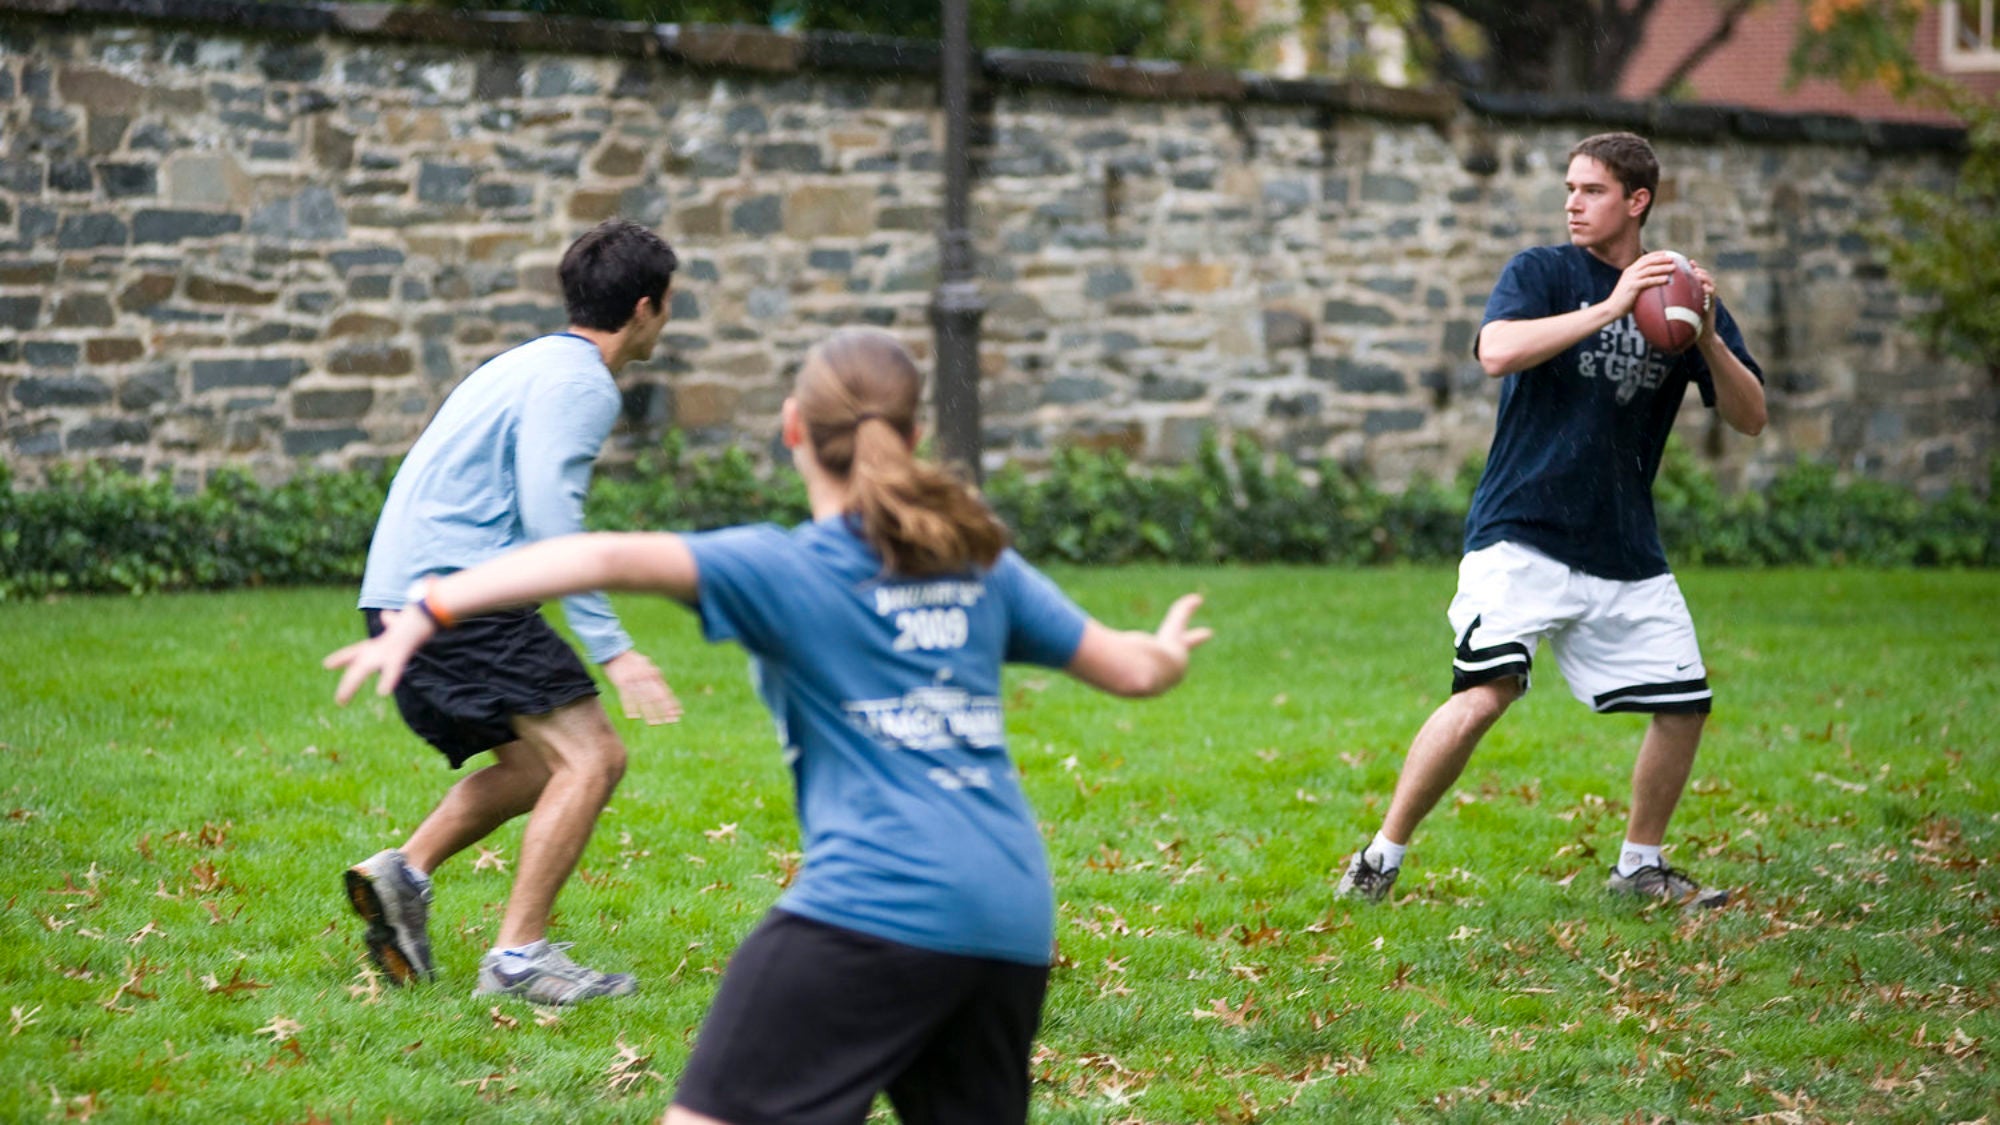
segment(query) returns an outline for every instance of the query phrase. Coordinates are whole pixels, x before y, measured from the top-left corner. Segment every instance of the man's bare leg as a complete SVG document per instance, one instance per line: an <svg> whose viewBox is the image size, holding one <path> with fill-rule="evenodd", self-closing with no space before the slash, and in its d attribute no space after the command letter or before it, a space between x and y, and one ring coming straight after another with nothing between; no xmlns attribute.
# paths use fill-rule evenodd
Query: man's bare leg
<svg viewBox="0 0 2000 1125"><path fill-rule="evenodd" d="M1394 843L1406 845L1420 823L1457 781L1479 741L1521 693L1518 678L1509 677L1456 692L1429 717L1414 739L1399 778L1381 832Z"/></svg>
<svg viewBox="0 0 2000 1125"><path fill-rule="evenodd" d="M596 821L623 775L627 756L598 699L592 696L539 716L515 716L514 724L525 745L535 752L548 774L529 815L513 885L496 945L504 948L530 945L544 938L553 904L593 833Z"/></svg>
<svg viewBox="0 0 2000 1125"><path fill-rule="evenodd" d="M1698 749L1706 717L1702 714L1655 714L1646 732L1633 772L1631 813L1627 836L1629 842L1654 846L1661 845L1672 816L1684 792Z"/></svg>
<svg viewBox="0 0 2000 1125"><path fill-rule="evenodd" d="M510 820L533 809L551 775L539 753L519 740L493 749L495 762L466 776L456 783L400 849L415 869L428 874L452 856L483 839Z"/></svg>

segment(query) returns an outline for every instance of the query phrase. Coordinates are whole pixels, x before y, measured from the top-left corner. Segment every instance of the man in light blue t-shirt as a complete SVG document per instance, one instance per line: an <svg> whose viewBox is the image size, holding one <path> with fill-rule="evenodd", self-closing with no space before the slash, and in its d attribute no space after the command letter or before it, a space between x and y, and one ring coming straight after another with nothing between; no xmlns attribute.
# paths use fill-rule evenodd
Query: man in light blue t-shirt
<svg viewBox="0 0 2000 1125"><path fill-rule="evenodd" d="M633 977L582 968L546 940L550 910L625 768L626 752L598 700L595 682L568 646L533 608L472 620L415 661L394 695L405 722L457 767L486 752L494 760L457 783L400 848L379 853L345 873L350 901L365 922L370 954L396 984L434 976L426 926L432 870L516 816L529 814L512 889L495 946L481 962L477 994L516 994L549 1005L632 991ZM622 406L614 375L628 363L649 358L668 316L667 293L678 260L666 242L642 227L614 219L587 233L567 250L559 269L570 328L511 349L478 368L451 393L397 472L371 546L359 602L371 635L382 632L385 614L420 602L426 584L527 543L580 531L592 465ZM637 651L601 593L566 598L564 612L590 658L617 688L628 716L659 724L677 719L680 707L652 662Z"/></svg>

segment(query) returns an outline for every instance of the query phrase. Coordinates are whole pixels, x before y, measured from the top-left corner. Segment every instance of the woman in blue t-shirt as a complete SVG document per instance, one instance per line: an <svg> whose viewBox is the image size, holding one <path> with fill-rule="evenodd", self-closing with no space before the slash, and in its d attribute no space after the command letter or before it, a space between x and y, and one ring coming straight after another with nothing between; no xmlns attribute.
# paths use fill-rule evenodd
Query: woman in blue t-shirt
<svg viewBox="0 0 2000 1125"><path fill-rule="evenodd" d="M814 520L789 531L765 524L698 534L592 534L545 541L440 580L378 638L333 653L327 666L345 668L336 696L345 703L372 672L389 692L410 654L457 619L592 589L661 591L697 609L706 638L746 647L794 777L805 858L799 877L732 958L666 1119L669 1125L861 1122L884 1090L905 1122L1024 1122L1031 1052L1053 947L1053 897L1044 846L1003 743L1000 671L1008 661L1052 666L1116 695L1153 696L1174 686L1210 630L1189 628L1199 597L1176 600L1156 633L1115 631L1091 619L1006 545L1007 532L973 490L913 454L923 377L895 337L875 330L841 330L809 352L782 414L782 434L806 483Z"/></svg>

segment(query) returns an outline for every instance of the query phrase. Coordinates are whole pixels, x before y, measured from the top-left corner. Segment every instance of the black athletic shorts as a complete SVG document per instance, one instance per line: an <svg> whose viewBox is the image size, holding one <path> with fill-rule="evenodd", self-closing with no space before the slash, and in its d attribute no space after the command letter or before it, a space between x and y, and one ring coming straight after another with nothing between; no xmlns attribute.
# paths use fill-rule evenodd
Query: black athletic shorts
<svg viewBox="0 0 2000 1125"><path fill-rule="evenodd" d="M675 1105L737 1125L862 1125L878 1092L886 1091L903 1125L1021 1125L1027 1118L1031 1050L1048 978L1048 967L927 951L773 909L733 955L676 1092Z"/></svg>
<svg viewBox="0 0 2000 1125"><path fill-rule="evenodd" d="M540 715L597 693L597 686L578 656L533 607L468 619L441 631L411 658L393 694L406 725L447 757L455 770L473 756L518 739L510 721L514 715ZM363 609L370 637L382 633L381 609Z"/></svg>

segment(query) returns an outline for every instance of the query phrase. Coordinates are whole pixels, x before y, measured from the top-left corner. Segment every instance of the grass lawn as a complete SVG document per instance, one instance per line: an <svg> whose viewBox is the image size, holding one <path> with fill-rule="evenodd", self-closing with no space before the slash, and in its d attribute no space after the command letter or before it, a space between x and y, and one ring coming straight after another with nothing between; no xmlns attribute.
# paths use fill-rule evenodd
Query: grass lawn
<svg viewBox="0 0 2000 1125"><path fill-rule="evenodd" d="M1508 1120L1958 1121L2000 1118L2000 959L2000 573L1709 572L1683 574L1719 699L1668 856L1706 881L1742 888L1735 905L1698 920L1606 901L1602 870L1621 839L1629 770L1644 719L1594 716L1569 696L1546 653L1537 689L1501 723L1414 845L1392 905L1357 909L1329 900L1339 862L1374 830L1410 736L1449 685L1448 570L1130 569L1059 574L1079 600L1107 622L1148 626L1180 590L1203 590L1218 636L1177 693L1145 704L1116 701L1039 670L1014 672L1007 697L1012 744L1053 851L1061 951L1035 1062L1037 1122ZM348 590L288 590L0 606L0 1088L0 1118L240 1122L650 1121L662 1113L721 968L797 860L788 782L738 649L703 646L688 613L662 602L623 598L625 621L683 696L689 716L672 729L623 723L633 766L560 904L556 931L587 963L641 974L637 997L557 1012L469 997L508 885L518 824L440 871L433 933L442 982L397 992L374 980L339 887L342 867L402 838L451 777L376 698L342 711L317 660L360 628Z"/></svg>

